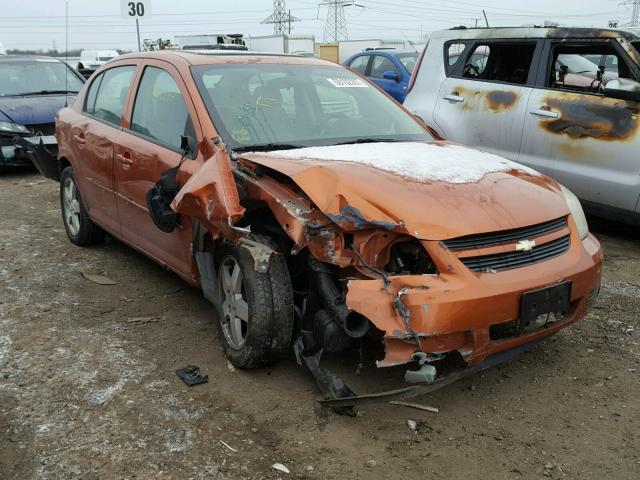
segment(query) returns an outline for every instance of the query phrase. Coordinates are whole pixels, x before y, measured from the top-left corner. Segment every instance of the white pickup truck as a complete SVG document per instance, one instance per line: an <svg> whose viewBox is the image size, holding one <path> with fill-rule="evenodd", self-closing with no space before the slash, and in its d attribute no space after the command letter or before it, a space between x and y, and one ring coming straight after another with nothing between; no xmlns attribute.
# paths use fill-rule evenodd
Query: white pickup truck
<svg viewBox="0 0 640 480"><path fill-rule="evenodd" d="M404 105L443 138L489 151L530 166L554 178L574 191L588 211L607 218L640 224L640 63L640 37L626 31L577 28L493 28L489 29L455 29L433 33L416 66Z"/></svg>

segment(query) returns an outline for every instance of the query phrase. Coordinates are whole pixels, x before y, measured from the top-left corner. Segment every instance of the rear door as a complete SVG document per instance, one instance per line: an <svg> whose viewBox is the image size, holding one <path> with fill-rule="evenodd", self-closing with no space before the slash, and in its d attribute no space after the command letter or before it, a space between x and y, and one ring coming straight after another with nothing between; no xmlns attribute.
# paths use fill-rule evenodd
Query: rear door
<svg viewBox="0 0 640 480"><path fill-rule="evenodd" d="M119 225L115 197L114 156L114 144L121 133L121 123L126 99L137 65L120 65L107 70L93 79L88 91L83 109L83 115L77 117L71 125L71 142L77 170L76 177L84 203L91 217L101 225L115 233L119 233Z"/></svg>
<svg viewBox="0 0 640 480"><path fill-rule="evenodd" d="M115 148L115 164L118 212L123 236L134 245L179 272L188 274L191 267L191 223L187 217L182 216L176 229L169 233L162 232L154 224L149 214L146 198L147 193L159 179L163 172L178 165L183 157L181 149L181 136L189 136L199 142L202 138L195 110L181 76L175 68L166 62L149 60L145 62L132 102L131 114ZM203 162L200 152L186 155L182 166L182 170L195 171Z"/></svg>
<svg viewBox="0 0 640 480"><path fill-rule="evenodd" d="M637 79L636 67L615 39L566 40L561 41L547 40L537 88L531 94L527 110L520 161L552 177L572 190L581 200L634 212L640 193L640 173L638 123L639 103L605 97L596 75L600 64L605 67L602 85L615 77Z"/></svg>
<svg viewBox="0 0 640 480"><path fill-rule="evenodd" d="M535 67L544 43L534 40L498 40L486 42L475 42L460 52L458 48L449 52L448 47L459 45L457 41L445 43L445 51L452 55L451 59L445 57L445 70L448 76L441 85L434 114L434 119L438 130L446 139L472 146L501 155L513 160L518 158L527 103L535 77Z"/></svg>

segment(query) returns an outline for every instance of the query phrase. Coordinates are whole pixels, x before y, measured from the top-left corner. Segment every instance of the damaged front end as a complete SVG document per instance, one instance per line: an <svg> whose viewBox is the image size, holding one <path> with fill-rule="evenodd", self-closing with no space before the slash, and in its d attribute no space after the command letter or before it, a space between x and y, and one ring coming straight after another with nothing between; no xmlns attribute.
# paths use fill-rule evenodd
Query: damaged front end
<svg viewBox="0 0 640 480"><path fill-rule="evenodd" d="M172 205L175 211L195 219L214 240L252 243L245 235L248 231L271 238L287 260L295 306L296 327L294 349L298 362L308 368L325 397L323 404L347 413L356 404L388 401L430 392L462 377L510 359L582 317L597 291L602 257L599 245L592 236L581 239L564 203L556 202L557 194L550 188L541 193L535 176L527 185L509 173L500 174L503 190L512 182L522 200L534 195L547 208L542 214L523 209L519 221L532 227L507 229L493 216L481 217L490 211L470 193L481 191L478 186L405 182L370 169L349 170L351 176L339 171L341 165L327 166L305 160L287 161L246 153L235 158L228 173L214 167L225 162L208 162L182 187ZM343 352L368 338L383 343L385 353L377 358L377 367L408 365L403 379L412 385L388 392L358 396L344 381L320 366L322 354ZM550 299L539 312L522 312L523 298L541 287ZM202 276L214 278L216 272L206 268L201 241L193 248ZM269 264L261 261L265 249L247 249L254 259L257 271ZM542 247L534 252L513 250L515 242L525 237L524 250L537 243ZM237 193L236 209L225 208L225 192ZM471 236L468 231L482 231L473 221L495 231ZM553 259L553 269L534 264ZM204 295L215 302L214 292ZM553 221L538 221L552 216Z"/></svg>
<svg viewBox="0 0 640 480"><path fill-rule="evenodd" d="M34 135L30 129L22 125L6 122L0 122L0 167L17 167L34 165L43 176L57 180L59 175L56 157L57 151L57 143L54 136Z"/></svg>

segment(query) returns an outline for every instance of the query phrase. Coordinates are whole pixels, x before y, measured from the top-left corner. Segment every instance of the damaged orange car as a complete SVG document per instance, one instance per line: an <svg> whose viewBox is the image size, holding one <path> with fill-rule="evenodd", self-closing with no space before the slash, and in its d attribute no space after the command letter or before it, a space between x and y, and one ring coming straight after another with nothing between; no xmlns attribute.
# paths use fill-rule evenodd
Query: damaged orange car
<svg viewBox="0 0 640 480"><path fill-rule="evenodd" d="M70 240L79 246L94 243L106 232L137 249L200 288L217 309L216 321L227 358L238 367L255 367L272 362L292 351L312 371L330 406L340 407L420 393L505 359L582 318L599 292L602 256L598 241L590 234L580 204L571 192L538 172L491 154L434 139L424 126L383 92L350 70L322 60L279 55L223 54L208 55L173 51L124 55L100 68L87 83L72 106L59 111L56 132L59 145L58 167L63 221ZM356 395L346 384L320 366L320 355L344 351L366 335L383 343L377 366L407 365L407 388L376 395ZM448 359L462 367L447 371Z"/></svg>

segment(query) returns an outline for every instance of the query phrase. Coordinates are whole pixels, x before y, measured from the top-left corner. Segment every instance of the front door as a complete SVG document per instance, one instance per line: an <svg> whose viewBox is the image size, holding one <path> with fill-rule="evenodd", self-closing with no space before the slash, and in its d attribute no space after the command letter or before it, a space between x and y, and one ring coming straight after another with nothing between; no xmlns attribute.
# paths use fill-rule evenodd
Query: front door
<svg viewBox="0 0 640 480"><path fill-rule="evenodd" d="M631 65L612 40L578 41L549 42L547 49L548 71L543 77L543 88L535 89L530 97L525 122L520 162L531 166L567 186L582 200L634 212L640 193L640 162L638 158L639 140L638 132L640 107L639 103L604 97L603 86L613 78L636 78ZM598 71L601 64L604 68L600 81ZM615 67L609 71L606 65ZM599 63L593 63L594 57Z"/></svg>
<svg viewBox="0 0 640 480"><path fill-rule="evenodd" d="M434 114L434 118L437 129L446 139L498 154L512 160L517 160L528 98L532 90L531 83L535 77L532 68L538 46L537 42L502 42L478 43L462 52L464 58L457 63L457 68L449 71L439 90Z"/></svg>
<svg viewBox="0 0 640 480"><path fill-rule="evenodd" d="M402 101L406 92L401 83L401 73L392 60L385 56L381 55L375 55L373 58L370 69L369 79L394 98L399 101ZM385 72L394 72L398 79L389 79L384 76Z"/></svg>
<svg viewBox="0 0 640 480"><path fill-rule="evenodd" d="M149 214L146 197L147 193L166 170L178 166L185 156L181 169L192 171L203 162L197 151L185 154L181 149L181 136L200 137L200 132L196 133L195 111L177 70L164 62L154 61L145 66L140 78L133 103L130 119L115 148L117 201L122 235L135 246L178 272L186 274L191 271L191 255L192 227L189 219L183 216L172 233L165 233L155 226Z"/></svg>
<svg viewBox="0 0 640 480"><path fill-rule="evenodd" d="M115 196L114 163L114 144L121 132L121 119L129 88L136 69L136 65L126 65L108 69L93 80L86 97L83 113L71 126L71 140L78 170L75 174L84 203L91 217L110 231L119 233L119 226Z"/></svg>

